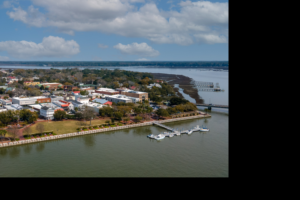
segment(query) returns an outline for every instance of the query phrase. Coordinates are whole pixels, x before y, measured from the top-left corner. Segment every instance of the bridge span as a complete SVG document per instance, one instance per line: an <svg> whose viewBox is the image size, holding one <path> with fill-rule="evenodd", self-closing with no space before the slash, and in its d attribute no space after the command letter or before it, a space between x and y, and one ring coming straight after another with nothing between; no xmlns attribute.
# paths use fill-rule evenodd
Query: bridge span
<svg viewBox="0 0 300 200"><path fill-rule="evenodd" d="M210 111L212 107L219 108L225 108L229 109L229 105L225 105L211 104L196 104L196 106L201 106L208 107L208 108Z"/></svg>

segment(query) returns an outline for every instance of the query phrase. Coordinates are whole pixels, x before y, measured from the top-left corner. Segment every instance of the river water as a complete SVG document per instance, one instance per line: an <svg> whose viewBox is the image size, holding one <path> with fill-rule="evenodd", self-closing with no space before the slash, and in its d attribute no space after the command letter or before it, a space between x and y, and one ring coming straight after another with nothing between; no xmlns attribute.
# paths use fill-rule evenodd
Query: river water
<svg viewBox="0 0 300 200"><path fill-rule="evenodd" d="M150 134L158 134L166 131L160 127L152 126L148 126L129 129L56 140L5 148L0 148L0 177L99 177L228 177L229 166L228 137L229 133L228 128L228 109L213 109L211 113L212 118L187 120L174 123L166 123L167 126L180 129L188 129L198 125L205 125L211 130L208 132L195 132L190 135L175 136L171 138L166 138L161 141L153 140L145 137ZM190 77L197 81L205 81L219 83L221 88L226 92L199 92L200 96L204 99L205 103L223 104L228 106L228 72L216 71L204 71L197 69L178 69L158 68L126 67L125 70L146 72L178 74ZM189 96L184 95L188 100Z"/></svg>

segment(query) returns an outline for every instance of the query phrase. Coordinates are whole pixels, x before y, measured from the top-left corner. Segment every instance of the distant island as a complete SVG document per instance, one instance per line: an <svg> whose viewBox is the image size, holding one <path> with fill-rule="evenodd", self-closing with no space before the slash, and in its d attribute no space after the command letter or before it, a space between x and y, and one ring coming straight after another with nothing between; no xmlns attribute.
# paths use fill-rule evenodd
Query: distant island
<svg viewBox="0 0 300 200"><path fill-rule="evenodd" d="M98 66L107 67L125 67L134 66L155 67L178 68L210 68L229 69L229 61L84 61L28 61L0 61L0 66L29 66L62 67L94 67Z"/></svg>

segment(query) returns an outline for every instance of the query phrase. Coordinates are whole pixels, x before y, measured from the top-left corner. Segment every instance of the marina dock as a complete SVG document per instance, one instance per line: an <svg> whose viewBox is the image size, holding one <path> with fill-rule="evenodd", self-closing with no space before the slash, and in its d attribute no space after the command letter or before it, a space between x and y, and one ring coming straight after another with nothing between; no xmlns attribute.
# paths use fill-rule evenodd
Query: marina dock
<svg viewBox="0 0 300 200"><path fill-rule="evenodd" d="M168 130L172 132L165 132L161 134L155 135L151 134L146 137L148 137L152 139L156 139L158 140L162 139L166 137L172 137L176 135L177 136L181 135L182 134L190 134L196 131L209 131L209 129L197 126L191 129L187 130L182 130L174 129L170 127L164 125L157 122L153 122L153 124L159 126Z"/></svg>

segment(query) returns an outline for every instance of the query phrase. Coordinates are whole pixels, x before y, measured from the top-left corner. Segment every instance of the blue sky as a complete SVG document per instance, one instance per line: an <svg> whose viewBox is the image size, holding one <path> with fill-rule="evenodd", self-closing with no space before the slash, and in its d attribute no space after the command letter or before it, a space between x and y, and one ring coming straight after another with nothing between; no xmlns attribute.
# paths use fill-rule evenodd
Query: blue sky
<svg viewBox="0 0 300 200"><path fill-rule="evenodd" d="M48 0L1 0L0 5L0 61L107 61L133 61L138 60L161 61L228 61L228 1L221 0L217 1L161 0L63 0L56 1Z"/></svg>

